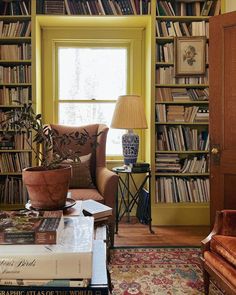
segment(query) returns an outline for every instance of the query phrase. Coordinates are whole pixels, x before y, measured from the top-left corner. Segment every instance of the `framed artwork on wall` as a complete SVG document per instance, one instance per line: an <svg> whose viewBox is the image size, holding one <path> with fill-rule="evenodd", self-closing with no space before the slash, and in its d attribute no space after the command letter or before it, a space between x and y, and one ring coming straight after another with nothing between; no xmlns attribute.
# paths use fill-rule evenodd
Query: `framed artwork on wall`
<svg viewBox="0 0 236 295"><path fill-rule="evenodd" d="M202 36L197 37L179 37L175 38L175 76L179 76L202 75L205 74L205 70L206 48L206 37Z"/></svg>

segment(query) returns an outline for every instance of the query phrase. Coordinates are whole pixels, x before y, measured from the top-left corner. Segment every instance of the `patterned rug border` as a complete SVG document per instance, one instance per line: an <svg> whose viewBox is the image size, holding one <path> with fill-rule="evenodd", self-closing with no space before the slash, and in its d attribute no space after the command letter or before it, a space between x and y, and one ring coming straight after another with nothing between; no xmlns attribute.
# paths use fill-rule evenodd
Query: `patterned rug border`
<svg viewBox="0 0 236 295"><path fill-rule="evenodd" d="M190 248L199 249L202 247L200 246L114 246L110 248L111 250L120 249L128 249L132 248L137 249L145 249L158 248L156 249L161 248L171 248L169 249L183 248L187 249Z"/></svg>

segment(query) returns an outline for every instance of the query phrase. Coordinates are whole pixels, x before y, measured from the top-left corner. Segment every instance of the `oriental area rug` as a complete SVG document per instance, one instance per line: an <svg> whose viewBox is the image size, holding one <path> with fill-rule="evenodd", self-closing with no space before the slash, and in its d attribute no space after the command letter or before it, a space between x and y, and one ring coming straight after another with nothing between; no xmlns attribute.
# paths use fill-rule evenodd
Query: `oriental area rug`
<svg viewBox="0 0 236 295"><path fill-rule="evenodd" d="M200 248L172 248L166 247L162 248L156 247L146 248L122 248L115 248L111 250L111 259L109 267L111 278L111 282L113 286L113 295L181 295L193 295L204 294L203 279L201 267L200 255L201 251ZM214 284L211 284L210 289L210 295L223 295Z"/></svg>

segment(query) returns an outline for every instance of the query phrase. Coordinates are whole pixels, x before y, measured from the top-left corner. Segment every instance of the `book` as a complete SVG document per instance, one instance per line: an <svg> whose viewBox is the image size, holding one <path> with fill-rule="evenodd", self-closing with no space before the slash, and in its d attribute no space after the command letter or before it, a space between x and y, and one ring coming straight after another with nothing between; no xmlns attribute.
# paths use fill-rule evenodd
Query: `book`
<svg viewBox="0 0 236 295"><path fill-rule="evenodd" d="M0 244L55 244L58 242L59 236L62 231L64 227L63 214L63 210L53 211L35 211L22 210L18 211L0 211Z"/></svg>
<svg viewBox="0 0 236 295"><path fill-rule="evenodd" d="M92 272L91 283L87 287L77 286L68 286L68 282L73 280L60 280L65 281L65 285L56 286L44 285L36 285L36 284L28 286L26 285L9 286L1 284L2 278L0 280L0 290L6 294L28 294L32 294L43 295L47 294L70 295L74 294L92 295L99 295L97 294L105 295L109 295L109 285L107 273L106 256L106 247L105 243L101 240L94 240L93 243L93 255ZM24 282L24 280L20 280L18 281Z"/></svg>
<svg viewBox="0 0 236 295"><path fill-rule="evenodd" d="M58 244L50 245L0 245L0 275L1 279L55 279L78 279L91 278L92 274L92 266L94 218L92 217L64 217L64 228L60 236Z"/></svg>
<svg viewBox="0 0 236 295"><path fill-rule="evenodd" d="M132 172L136 173L137 171L137 173L140 172L148 172L150 168L149 169L150 165L149 163L135 163L133 164L132 165Z"/></svg>
<svg viewBox="0 0 236 295"><path fill-rule="evenodd" d="M52 287L82 287L84 288L89 286L91 279L49 279L51 280L43 279L45 280L35 279L30 280L28 279L0 279L0 286L20 286L18 287L25 286L33 286Z"/></svg>
<svg viewBox="0 0 236 295"><path fill-rule="evenodd" d="M108 217L112 215L112 208L101 203L97 202L93 200L85 200L84 202L83 200L82 206L83 210L82 211L85 216L93 216L95 220L98 219L100 219L104 217Z"/></svg>

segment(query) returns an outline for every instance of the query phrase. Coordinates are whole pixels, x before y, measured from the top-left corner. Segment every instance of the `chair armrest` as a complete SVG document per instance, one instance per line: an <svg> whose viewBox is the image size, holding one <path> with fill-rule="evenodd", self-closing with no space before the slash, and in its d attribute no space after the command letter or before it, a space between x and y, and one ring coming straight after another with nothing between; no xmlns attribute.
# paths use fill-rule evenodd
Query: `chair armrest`
<svg viewBox="0 0 236 295"><path fill-rule="evenodd" d="M99 193L104 197L104 201L106 205L111 207L112 209L113 207L113 216L115 216L115 202L118 186L118 175L111 171L105 167L98 167L96 170L96 182Z"/></svg>
<svg viewBox="0 0 236 295"><path fill-rule="evenodd" d="M206 238L201 241L201 250L203 255L204 251L208 251L210 248L210 243L212 236L217 234L220 233L222 226L222 222L223 216L222 211L218 211L217 210L216 215L214 226L211 232L210 233Z"/></svg>

